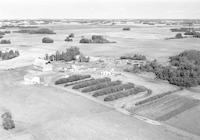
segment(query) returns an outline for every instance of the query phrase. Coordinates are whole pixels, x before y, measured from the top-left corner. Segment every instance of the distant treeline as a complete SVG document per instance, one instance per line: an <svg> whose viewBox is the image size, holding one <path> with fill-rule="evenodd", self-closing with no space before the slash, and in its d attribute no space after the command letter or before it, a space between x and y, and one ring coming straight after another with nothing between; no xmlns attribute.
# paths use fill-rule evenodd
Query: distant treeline
<svg viewBox="0 0 200 140"><path fill-rule="evenodd" d="M57 34L55 32L47 28L42 28L38 29L24 29L16 31L13 32L17 33L22 33L35 34Z"/></svg>

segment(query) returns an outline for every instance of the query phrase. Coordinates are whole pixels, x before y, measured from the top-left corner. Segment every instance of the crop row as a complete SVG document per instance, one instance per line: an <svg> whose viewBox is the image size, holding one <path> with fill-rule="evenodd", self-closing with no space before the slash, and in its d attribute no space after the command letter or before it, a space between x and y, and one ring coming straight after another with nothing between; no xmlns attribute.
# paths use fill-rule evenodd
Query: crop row
<svg viewBox="0 0 200 140"><path fill-rule="evenodd" d="M105 100L103 101L111 101L119 99L125 97L132 95L135 95L141 92L147 91L146 90L146 88L140 87L135 87L135 88L124 91L118 92L115 94L109 95L103 99Z"/></svg>
<svg viewBox="0 0 200 140"><path fill-rule="evenodd" d="M118 80L117 81L109 82L111 81L107 82L101 83L88 87L87 87L82 90L81 91L81 92L86 93L86 92L90 92L105 88L113 86L120 85L122 82Z"/></svg>
<svg viewBox="0 0 200 140"><path fill-rule="evenodd" d="M112 80L111 79L106 77L105 78L101 78L89 81L83 82L80 83L72 87L72 89L79 89L94 85L104 82L108 82Z"/></svg>
<svg viewBox="0 0 200 140"><path fill-rule="evenodd" d="M63 86L65 87L78 84L85 82L91 81L95 79L93 78L89 78L91 79L85 79L81 80L68 83Z"/></svg>
<svg viewBox="0 0 200 140"><path fill-rule="evenodd" d="M55 84L55 85L67 83L76 81L84 79L89 78L92 76L90 75L71 75L73 76L69 76L68 78L62 78L56 81Z"/></svg>
<svg viewBox="0 0 200 140"><path fill-rule="evenodd" d="M140 101L136 103L135 102L135 106L142 105L153 101L164 97L165 96L169 95L175 92L179 91L180 90L176 90L174 91L170 91L160 94L150 97L144 100Z"/></svg>
<svg viewBox="0 0 200 140"><path fill-rule="evenodd" d="M125 90L129 89L134 88L134 84L132 83L127 83L125 84L119 85L106 88L99 91L94 92L92 96L95 97L106 95L111 94L116 92Z"/></svg>

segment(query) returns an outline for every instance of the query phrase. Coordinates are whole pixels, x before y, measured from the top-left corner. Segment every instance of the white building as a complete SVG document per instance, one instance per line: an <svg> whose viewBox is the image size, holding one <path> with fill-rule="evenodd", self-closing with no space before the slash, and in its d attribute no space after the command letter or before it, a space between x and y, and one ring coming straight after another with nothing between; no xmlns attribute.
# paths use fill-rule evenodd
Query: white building
<svg viewBox="0 0 200 140"><path fill-rule="evenodd" d="M28 74L24 76L24 80L25 84L30 84L31 85L36 84L40 84L41 82L40 77L34 75Z"/></svg>
<svg viewBox="0 0 200 140"><path fill-rule="evenodd" d="M53 70L53 66L49 61L39 58L35 59L35 60L33 64L34 68L38 69L39 70L44 72L51 71Z"/></svg>

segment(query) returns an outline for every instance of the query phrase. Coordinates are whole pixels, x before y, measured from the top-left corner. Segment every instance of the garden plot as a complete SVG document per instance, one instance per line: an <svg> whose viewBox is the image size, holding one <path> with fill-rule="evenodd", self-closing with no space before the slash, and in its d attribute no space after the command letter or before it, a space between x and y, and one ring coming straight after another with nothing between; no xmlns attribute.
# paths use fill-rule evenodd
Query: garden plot
<svg viewBox="0 0 200 140"><path fill-rule="evenodd" d="M131 109L130 111L139 115L155 120L161 121L165 121L191 108L199 104L199 101L197 100L182 96L174 94L169 94L167 95L162 97L151 101L147 103L140 105L137 107Z"/></svg>
<svg viewBox="0 0 200 140"><path fill-rule="evenodd" d="M122 81L115 79L115 81L112 81L111 78L106 77L102 78L98 78L96 79L92 77L90 76L92 75L72 75L66 78L62 78L55 81L55 85L65 86L64 87L69 90L73 90L77 92L81 93L81 95L89 97L90 99L94 99L95 101L99 101L105 104L113 106L118 106L119 102L119 101L123 100L123 103L124 104L126 104L126 100L130 102L134 98L136 101L138 98L141 99L150 95L149 92L150 90L145 87L136 85L132 83L123 83ZM122 103L122 102L120 102L121 105Z"/></svg>

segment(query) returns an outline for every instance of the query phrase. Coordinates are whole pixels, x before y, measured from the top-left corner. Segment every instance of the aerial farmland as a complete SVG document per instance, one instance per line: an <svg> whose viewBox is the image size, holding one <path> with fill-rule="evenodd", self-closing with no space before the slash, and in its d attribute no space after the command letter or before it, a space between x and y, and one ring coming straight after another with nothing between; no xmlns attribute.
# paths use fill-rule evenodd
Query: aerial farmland
<svg viewBox="0 0 200 140"><path fill-rule="evenodd" d="M194 23L192 27L193 32L188 35L189 30L187 25L183 24L185 20L88 20L41 20L22 20L6 21L2 20L0 32L3 37L0 44L0 111L2 127L0 127L0 137L3 140L56 140L72 139L77 140L81 139L88 140L109 140L111 139L122 140L134 139L143 140L186 140L191 139L198 140L200 137L200 124L198 120L200 116L199 73L198 69L200 52L199 44L200 42L199 36L200 21L190 21ZM177 30L182 33L182 38L177 34ZM188 32L185 36L183 32Z"/></svg>

